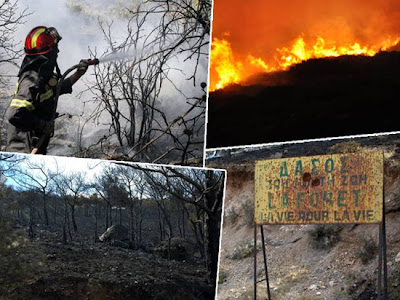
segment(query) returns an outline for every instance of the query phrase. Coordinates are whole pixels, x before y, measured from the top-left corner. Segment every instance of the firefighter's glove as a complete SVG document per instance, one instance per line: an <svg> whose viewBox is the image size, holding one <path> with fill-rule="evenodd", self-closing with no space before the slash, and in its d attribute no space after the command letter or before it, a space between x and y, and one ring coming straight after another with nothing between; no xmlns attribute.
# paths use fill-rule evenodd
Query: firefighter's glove
<svg viewBox="0 0 400 300"><path fill-rule="evenodd" d="M81 60L79 64L79 67L78 67L76 72L78 76L79 77L83 76L85 74L87 70L89 65L85 60Z"/></svg>

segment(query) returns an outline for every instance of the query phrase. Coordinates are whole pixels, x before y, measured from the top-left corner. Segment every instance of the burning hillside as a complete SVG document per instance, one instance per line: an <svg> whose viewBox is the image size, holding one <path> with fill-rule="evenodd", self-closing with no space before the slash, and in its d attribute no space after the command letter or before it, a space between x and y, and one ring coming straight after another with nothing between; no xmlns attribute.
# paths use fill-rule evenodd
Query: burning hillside
<svg viewBox="0 0 400 300"><path fill-rule="evenodd" d="M375 56L378 52L389 50L400 42L400 32L396 23L400 14L400 5L394 0L383 2L377 1L366 1L354 0L348 1L340 0L329 4L314 0L308 1L306 6L301 0L291 1L289 6L287 3L256 0L250 5L238 0L232 1L222 0L214 5L213 38L211 56L210 90L220 89L230 84L243 82L250 76L257 73L287 70L291 66L313 58L336 57L343 55L352 55Z"/></svg>
<svg viewBox="0 0 400 300"><path fill-rule="evenodd" d="M211 148L298 140L399 131L398 116L397 105L400 88L400 52L393 52L381 52L372 57L351 55L329 58L312 59L296 65L285 71L255 75L247 80L248 85L237 84L210 93L208 111L207 148Z"/></svg>
<svg viewBox="0 0 400 300"><path fill-rule="evenodd" d="M299 36L290 47L279 48L271 63L265 61L261 58L257 58L249 54L244 61L235 61L233 51L230 47L230 43L226 40L220 40L216 37L213 41L212 50L212 65L217 74L217 78L211 76L211 88L214 90L223 88L229 84L242 82L252 75L263 72L272 72L285 70L294 65L313 58L337 57L344 55L356 55L373 56L380 51L384 51L395 46L399 43L399 38L390 38L372 46L362 45L356 41L354 44L339 46L333 41L328 42L319 35L314 43L306 43L304 36Z"/></svg>

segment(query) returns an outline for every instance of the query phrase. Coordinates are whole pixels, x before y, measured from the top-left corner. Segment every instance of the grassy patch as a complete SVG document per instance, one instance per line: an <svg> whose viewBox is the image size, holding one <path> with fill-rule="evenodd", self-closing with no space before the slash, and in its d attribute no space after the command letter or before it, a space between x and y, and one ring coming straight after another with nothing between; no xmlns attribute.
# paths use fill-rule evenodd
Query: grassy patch
<svg viewBox="0 0 400 300"><path fill-rule="evenodd" d="M227 224L231 224L231 225L235 224L239 216L239 215L235 209L234 207L229 208L231 209L226 210L225 215L225 219Z"/></svg>
<svg viewBox="0 0 400 300"><path fill-rule="evenodd" d="M241 242L235 247L231 256L230 257L231 259L235 259L237 260L242 259L254 254L254 239L250 238ZM262 249L262 241L258 239L257 244L257 251Z"/></svg>

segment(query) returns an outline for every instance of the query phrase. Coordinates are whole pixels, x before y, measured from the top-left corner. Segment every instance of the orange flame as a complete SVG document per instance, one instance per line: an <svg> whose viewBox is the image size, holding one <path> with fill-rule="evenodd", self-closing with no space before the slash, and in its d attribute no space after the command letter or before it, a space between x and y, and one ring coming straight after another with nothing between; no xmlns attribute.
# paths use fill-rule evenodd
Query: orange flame
<svg viewBox="0 0 400 300"><path fill-rule="evenodd" d="M290 47L284 47L276 49L277 53L274 57L272 63L267 63L263 60L250 55L247 56L247 60L242 62L234 60L233 51L228 41L215 38L212 43L211 58L211 66L217 75L211 76L210 81L210 91L222 88L233 83L238 83L244 80L249 76L257 72L272 72L282 70L286 70L291 66L313 58L335 57L343 55L358 55L373 56L380 51L385 50L398 44L400 40L400 38L389 38L371 46L361 44L357 42L338 46L335 42L330 41L328 42L320 36L317 37L315 42L309 46L301 35L293 43Z"/></svg>
<svg viewBox="0 0 400 300"><path fill-rule="evenodd" d="M242 64L239 62L235 62L232 49L229 42L225 40L220 40L216 38L213 40L211 54L211 67L213 67L218 75L218 81L212 85L212 90L219 89L223 88L229 84L241 82L242 78L241 71L242 73Z"/></svg>

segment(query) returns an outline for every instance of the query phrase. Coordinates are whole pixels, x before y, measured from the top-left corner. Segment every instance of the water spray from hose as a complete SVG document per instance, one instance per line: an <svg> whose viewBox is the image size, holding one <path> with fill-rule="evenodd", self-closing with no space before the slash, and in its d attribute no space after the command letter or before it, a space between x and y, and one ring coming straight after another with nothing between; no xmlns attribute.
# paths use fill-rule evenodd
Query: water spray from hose
<svg viewBox="0 0 400 300"><path fill-rule="evenodd" d="M100 63L103 63L117 60L121 60L129 58L134 56L135 55L134 53L120 52L113 52L115 53L111 53L102 58L99 58Z"/></svg>
<svg viewBox="0 0 400 300"><path fill-rule="evenodd" d="M98 62L100 63L104 63L118 60L122 60L130 58L136 58L137 54L138 53L130 52L113 52L101 58L97 58ZM136 65L142 62L147 60L152 57L163 53L167 53L174 49L174 47L170 47L163 49L159 49L158 51L151 53L146 56L143 56L141 59L134 61L133 65Z"/></svg>

